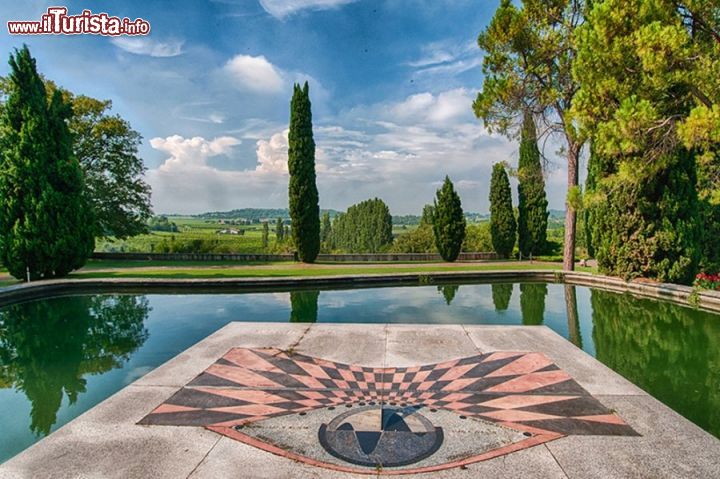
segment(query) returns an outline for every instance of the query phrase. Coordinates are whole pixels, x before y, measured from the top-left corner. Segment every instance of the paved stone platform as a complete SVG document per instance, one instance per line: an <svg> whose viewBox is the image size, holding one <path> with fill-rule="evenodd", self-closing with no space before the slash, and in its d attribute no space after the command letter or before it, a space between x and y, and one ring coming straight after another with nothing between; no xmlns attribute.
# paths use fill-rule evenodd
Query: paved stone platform
<svg viewBox="0 0 720 479"><path fill-rule="evenodd" d="M252 477L265 478L304 477L333 478L399 475L406 477L587 477L720 477L720 442L640 390L544 326L361 325L232 323L166 363L1 466L0 477Z"/></svg>

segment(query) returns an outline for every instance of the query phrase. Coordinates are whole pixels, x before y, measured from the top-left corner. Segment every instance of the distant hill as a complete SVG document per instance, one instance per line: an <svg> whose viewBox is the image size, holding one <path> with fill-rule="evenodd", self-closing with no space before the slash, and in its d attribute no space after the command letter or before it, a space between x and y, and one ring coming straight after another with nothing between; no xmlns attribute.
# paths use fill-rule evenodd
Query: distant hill
<svg viewBox="0 0 720 479"><path fill-rule="evenodd" d="M274 220L279 217L285 220L289 220L289 210L286 208L278 209L245 208L228 211L220 212L208 212L196 215L172 215L177 216L189 217L204 219L209 219L238 220L243 219L252 222L257 222L261 220L271 219ZM321 215L328 211L332 218L341 212L332 209L328 210L321 210Z"/></svg>
<svg viewBox="0 0 720 479"><path fill-rule="evenodd" d="M285 220L290 220L288 208L243 208L227 211L208 212L196 215L163 215L167 217L189 217L202 219L221 220L245 220L251 223L256 223L262 220L274 220L279 217ZM392 217L394 225L412 225L419 224L421 216L417 215L396 215ZM464 214L470 223L489 219L489 214L469 213ZM332 209L321 209L321 215L328 212L332 218L344 212Z"/></svg>

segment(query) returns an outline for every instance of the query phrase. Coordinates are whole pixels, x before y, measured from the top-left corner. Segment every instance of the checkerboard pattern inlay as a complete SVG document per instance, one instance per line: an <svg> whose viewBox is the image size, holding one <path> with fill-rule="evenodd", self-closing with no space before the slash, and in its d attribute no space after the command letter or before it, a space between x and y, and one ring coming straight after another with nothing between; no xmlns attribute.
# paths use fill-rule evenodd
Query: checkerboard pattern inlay
<svg viewBox="0 0 720 479"><path fill-rule="evenodd" d="M539 352L494 352L422 366L393 368L377 368L349 365L274 349L256 349L234 348L141 420L139 424L152 425L201 426L238 438L234 432L239 426L281 415L294 414L325 407L384 404L449 410L461 415L492 422L550 440L567 435L602 435L635 436L636 432L618 416L595 399L565 372Z"/></svg>

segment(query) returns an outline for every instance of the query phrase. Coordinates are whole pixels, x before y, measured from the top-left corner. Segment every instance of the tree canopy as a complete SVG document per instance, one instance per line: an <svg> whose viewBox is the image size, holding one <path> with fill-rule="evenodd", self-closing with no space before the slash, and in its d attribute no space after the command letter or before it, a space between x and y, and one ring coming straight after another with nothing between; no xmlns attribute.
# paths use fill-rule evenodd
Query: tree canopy
<svg viewBox="0 0 720 479"><path fill-rule="evenodd" d="M717 195L720 169L715 153L720 142L720 131L713 115L720 99L716 76L720 71L720 43L717 36L720 7L707 1L634 0L630 1L606 0L593 3L585 24L577 32L577 58L572 72L580 85L571 113L586 137L592 138L592 162L585 203L589 207L592 244L602 271L627 277L648 276L664 281L691 283L700 263L717 266L719 249L715 240L720 231Z"/></svg>
<svg viewBox="0 0 720 479"><path fill-rule="evenodd" d="M94 215L94 232L97 237L114 237L122 239L147 232L147 223L152 214L150 199L150 187L143 178L146 171L143 160L138 156L138 148L143 138L124 118L110 112L112 105L111 100L100 100L83 95L76 95L66 89L58 87L53 81L45 79L44 83L49 99L59 90L64 101L72 106L72 113L69 118L68 124L72 139L73 152L83 170L86 193ZM8 78L0 78L0 94L9 95L11 85Z"/></svg>
<svg viewBox="0 0 720 479"><path fill-rule="evenodd" d="M583 142L568 114L579 84L572 75L572 67L575 57L574 38L577 27L582 24L586 2L574 0L557 0L546 2L523 0L519 8L510 0L502 0L489 26L479 35L478 44L486 53L483 60L484 84L473 105L475 113L492 130L514 137L521 126L524 112L531 111L541 119L545 134L554 134L563 140L568 174L568 195L576 194L579 180L579 157ZM567 270L574 270L576 215L575 206L568 201L566 207L564 253L563 267Z"/></svg>
<svg viewBox="0 0 720 479"><path fill-rule="evenodd" d="M361 202L348 208L347 212L336 217L331 230L331 243L337 248L352 253L374 253L384 251L393 243L392 226L392 219L388 206L380 199L376 198Z"/></svg>
<svg viewBox="0 0 720 479"><path fill-rule="evenodd" d="M84 265L94 248L93 216L87 200L81 168L72 150L72 138L67 123L72 114L71 106L64 101L61 94L56 90L49 101L44 84L36 69L36 64L26 45L10 57L9 93L0 117L0 195L3 201L0 211L0 260L14 277L36 279L63 276Z"/></svg>

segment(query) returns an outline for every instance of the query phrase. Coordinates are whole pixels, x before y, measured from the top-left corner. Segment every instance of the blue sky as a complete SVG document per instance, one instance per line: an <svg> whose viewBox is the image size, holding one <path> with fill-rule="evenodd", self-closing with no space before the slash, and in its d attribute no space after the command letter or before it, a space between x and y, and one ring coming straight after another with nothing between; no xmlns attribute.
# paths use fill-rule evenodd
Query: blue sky
<svg viewBox="0 0 720 479"><path fill-rule="evenodd" d="M0 52L7 56L12 49L27 42L43 74L71 91L113 101L114 111L127 118L144 139L140 152L148 167L147 180L153 188L153 204L157 213L190 213L246 207L284 207L287 203L287 128L293 81L310 81L317 152L318 183L321 207L340 209L370 197L383 197L394 214L419 213L423 204L430 202L446 173L455 183L467 211L488 212L488 185L492 163L499 161L517 162L517 145L489 132L472 114L471 103L482 85L482 54L474 40L490 19L500 0L190 0L168 1L128 0L124 1L72 1L65 4L73 15L85 9L150 21L153 30L148 37L52 36L10 36L5 30L0 37ZM0 5L4 25L7 20L37 20L54 1L31 0ZM563 208L565 173L559 162L546 173L551 208ZM0 74L7 74L7 63L1 62Z"/></svg>

